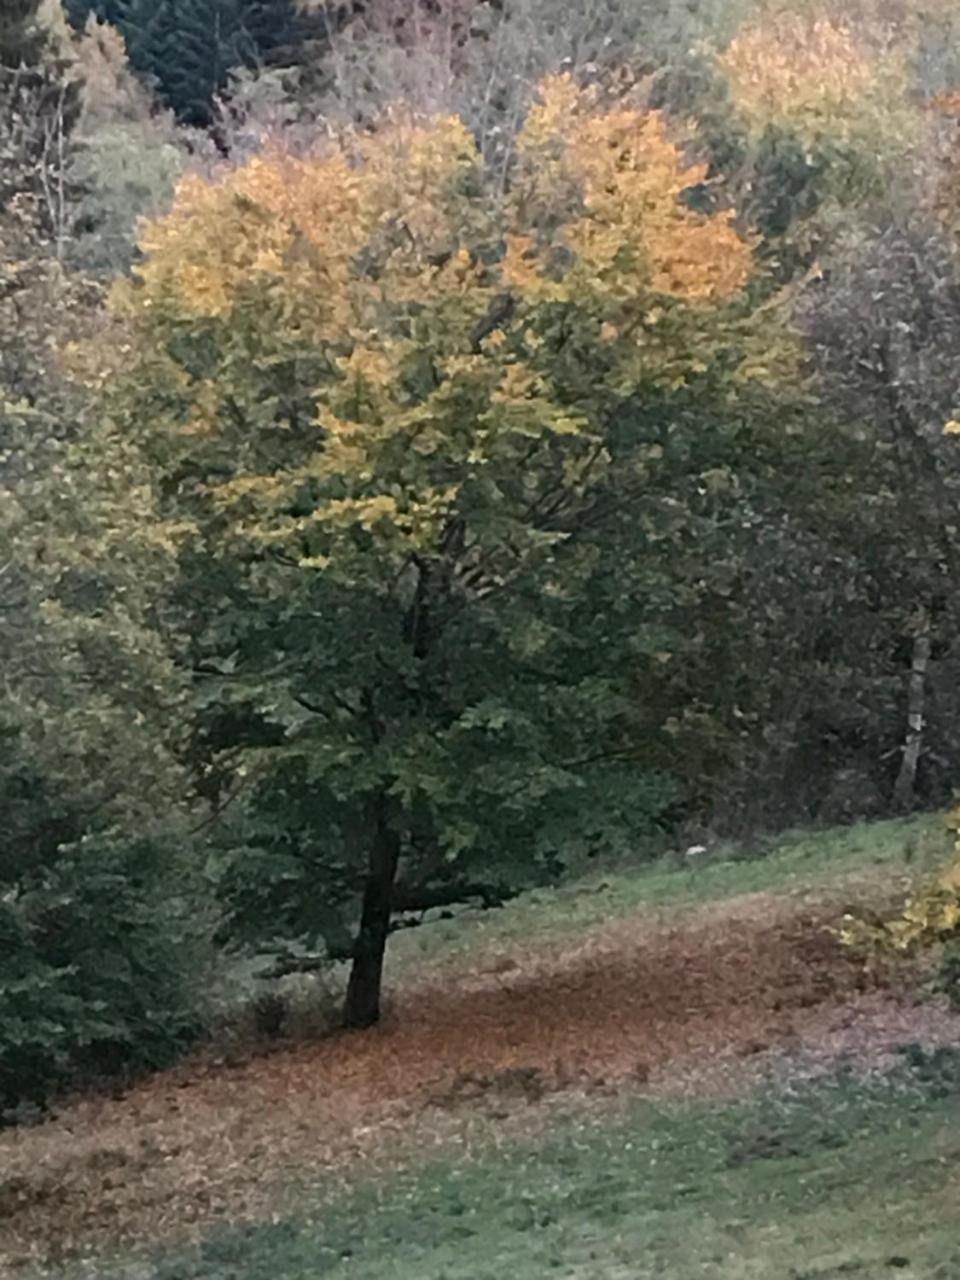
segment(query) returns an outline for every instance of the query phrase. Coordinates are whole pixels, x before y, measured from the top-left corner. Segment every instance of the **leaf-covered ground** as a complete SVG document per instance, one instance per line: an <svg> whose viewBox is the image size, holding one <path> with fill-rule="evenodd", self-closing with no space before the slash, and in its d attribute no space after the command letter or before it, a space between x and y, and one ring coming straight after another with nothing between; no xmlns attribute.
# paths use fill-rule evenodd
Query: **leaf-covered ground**
<svg viewBox="0 0 960 1280"><path fill-rule="evenodd" d="M922 1052L913 1047L886 1078L872 1080L841 1072L788 1087L785 1082L733 1103L665 1105L646 1100L563 1118L545 1140L491 1146L471 1159L447 1155L275 1222L210 1232L199 1245L108 1270L110 1280L349 1280L501 1280L505 1274L517 1280L634 1280L710 1278L714 1280L831 1280L904 1276L911 1280L954 1280L960 1272L960 1236L955 1209L960 1191L960 1058L955 1051Z"/></svg>
<svg viewBox="0 0 960 1280"><path fill-rule="evenodd" d="M644 1135L652 1104L676 1106L674 1147L683 1149L687 1110L710 1102L717 1125L737 1096L772 1083L782 1099L849 1062L859 1076L874 1078L897 1065L909 1043L935 1048L960 1042L960 1024L947 1011L888 984L867 981L830 932L846 905L899 892L906 840L916 841L916 830L890 824L852 834L793 843L757 862L729 862L584 882L576 892L543 896L448 937L421 930L397 950L390 1016L377 1031L284 1048L234 1064L197 1061L143 1083L120 1098L87 1098L63 1107L52 1123L0 1134L0 1248L5 1265L66 1255L97 1260L116 1247L170 1250L170 1270L144 1275L295 1279L327 1273L333 1248L352 1256L360 1244L325 1244L327 1228L292 1226L309 1203L359 1204L355 1197L386 1195L384 1213L403 1217L404 1176L417 1204L431 1193L424 1162L462 1162L463 1173L440 1178L482 1178L499 1146L525 1142L534 1155L496 1157L542 1167L556 1135L640 1098L647 1109L599 1126L589 1150L650 1150ZM398 1270L376 1261L376 1223L363 1236L366 1264L351 1274L457 1278L487 1274L441 1254L417 1271L417 1246ZM648 1275L609 1247L595 1270L562 1246L567 1224L558 1221L551 1247L569 1276ZM249 1266L178 1262L181 1241L189 1237L252 1259ZM625 1166L610 1184L612 1206L601 1205L603 1178L585 1198L599 1216L586 1233L601 1232L631 1174ZM657 1214L686 1213L684 1195L653 1180ZM708 1164L710 1195L753 1175ZM290 1264L268 1265L269 1243L271 1228L290 1244ZM680 1275L788 1275L790 1271L725 1271L708 1262ZM476 1195L505 1211L499 1173ZM582 1175L589 1182L609 1159L587 1154ZM839 1154L830 1165L842 1199L846 1165ZM269 1224L250 1246L237 1224ZM762 1257L763 1233L750 1216L753 1257ZM857 1141L868 1154L874 1120L857 1127ZM534 1252L530 1275L548 1274L545 1253ZM402 1254L405 1228L397 1224L388 1252ZM410 1224L411 1243L433 1248ZM516 1174L518 1214L528 1213ZM802 1178L827 1176L815 1162ZM849 1106L868 1105L856 1092Z"/></svg>

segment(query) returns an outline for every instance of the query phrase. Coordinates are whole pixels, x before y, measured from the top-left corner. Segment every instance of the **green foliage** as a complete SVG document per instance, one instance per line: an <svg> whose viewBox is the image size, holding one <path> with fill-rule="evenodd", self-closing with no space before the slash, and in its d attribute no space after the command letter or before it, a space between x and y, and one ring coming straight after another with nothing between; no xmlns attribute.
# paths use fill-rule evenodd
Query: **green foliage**
<svg viewBox="0 0 960 1280"><path fill-rule="evenodd" d="M146 494L130 467L90 470L86 390L68 375L64 357L72 339L89 336L98 322L99 288L66 268L79 184L71 170L90 103L78 80L72 46L0 84L0 144L4 157L0 222L0 611L5 682L0 701L0 804L5 818L0 880L5 946L0 957L0 1109L43 1100L51 1091L98 1076L166 1062L195 1028L191 966L198 960L185 907L165 901L175 877L160 844L141 836L160 810L173 831L179 795L169 712L176 702L167 656L154 624L162 579L155 554L138 561L135 530ZM125 545L119 557L108 530Z"/></svg>
<svg viewBox="0 0 960 1280"><path fill-rule="evenodd" d="M40 59L46 42L46 38L38 19L39 0L8 0L0 14L0 63L4 68L15 69L22 65L27 66L36 65Z"/></svg>
<svg viewBox="0 0 960 1280"><path fill-rule="evenodd" d="M49 851L41 863L18 868L5 866L0 888L0 1018L5 1029L0 1045L0 1112L12 1114L21 1103L43 1104L52 1091L126 1073L155 1069L172 1061L199 1030L199 997L208 960L204 925L195 902L189 903L182 868L176 870L169 848L149 836L136 839L86 835Z"/></svg>
<svg viewBox="0 0 960 1280"><path fill-rule="evenodd" d="M226 82L230 69L241 62L244 36L239 0L161 0L149 6L141 4L138 16L143 28L131 34L129 48L133 64L157 84L164 101L174 109L181 120L189 124L202 125L209 122L213 97Z"/></svg>
<svg viewBox="0 0 960 1280"><path fill-rule="evenodd" d="M917 794L938 803L948 789L960 714L950 647L959 472L938 429L953 421L960 309L953 246L924 199L934 137L914 98L953 88L956 16L941 0L889 30L869 5L673 3L365 4L363 13L273 0L70 0L76 39L57 27L56 8L16 0L0 14L0 639L9 850L24 875L90 831L223 812L207 841L233 941L351 956L377 875L389 880L387 931L423 908L499 902L599 853L620 854L706 813L726 832L886 812L901 737L910 617L931 617L930 705ZM930 898L910 927L930 933L954 900ZM104 313L102 281L134 268Z"/></svg>
<svg viewBox="0 0 960 1280"><path fill-rule="evenodd" d="M187 139L175 125L171 113L160 111L130 69L123 40L115 29L91 22L71 43L73 76L80 82L81 109L65 170L72 194L67 261L77 270L108 277L128 270L136 255L136 228L139 218L158 213L170 204L176 180L185 164Z"/></svg>
<svg viewBox="0 0 960 1280"><path fill-rule="evenodd" d="M938 991L945 995L954 1007L960 1009L960 944L956 937L951 937L945 943L939 963L936 987Z"/></svg>
<svg viewBox="0 0 960 1280"><path fill-rule="evenodd" d="M214 118L215 99L226 87L231 70L241 67L296 60L304 55L306 47L326 29L322 16L312 19L292 0L72 0L65 7L76 28L82 30L91 15L116 26L125 39L133 67L155 88L161 101L174 110L179 120L190 125L208 126Z"/></svg>
<svg viewBox="0 0 960 1280"><path fill-rule="evenodd" d="M125 26L136 22L136 16L140 7L139 0L65 0L64 8L67 16L77 31L83 31L91 17L100 22L109 24L123 33Z"/></svg>
<svg viewBox="0 0 960 1280"><path fill-rule="evenodd" d="M71 256L91 271L110 274L127 269L135 257L136 219L159 210L169 201L184 159L177 145L149 123L122 122L101 127L81 142L71 167L71 178L82 192L74 205L74 231L70 248Z"/></svg>

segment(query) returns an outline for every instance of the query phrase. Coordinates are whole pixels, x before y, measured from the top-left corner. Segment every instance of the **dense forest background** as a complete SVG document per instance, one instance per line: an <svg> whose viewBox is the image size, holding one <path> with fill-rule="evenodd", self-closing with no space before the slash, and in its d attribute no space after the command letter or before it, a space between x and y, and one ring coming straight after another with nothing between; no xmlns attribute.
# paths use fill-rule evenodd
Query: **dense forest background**
<svg viewBox="0 0 960 1280"><path fill-rule="evenodd" d="M841 0L779 5L770 0L435 0L302 5L278 0L8 0L0 17L0 726L0 1104L10 1113L80 1079L166 1063L210 1027L206 994L225 965L255 954L276 974L350 962L344 1019L363 1027L379 1017L383 954L390 932L466 906L486 908L599 857L649 857L666 847L936 807L951 798L960 746L960 669L955 584L960 542L960 275L960 15L949 1Z"/></svg>

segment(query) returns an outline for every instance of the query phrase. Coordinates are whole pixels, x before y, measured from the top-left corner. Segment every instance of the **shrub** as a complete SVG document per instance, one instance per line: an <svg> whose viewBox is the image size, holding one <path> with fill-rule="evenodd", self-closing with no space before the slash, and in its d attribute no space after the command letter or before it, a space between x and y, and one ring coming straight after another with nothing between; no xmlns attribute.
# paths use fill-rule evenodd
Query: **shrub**
<svg viewBox="0 0 960 1280"><path fill-rule="evenodd" d="M129 1075L167 1065L199 1033L198 996L208 960L206 924L174 889L169 852L149 836L125 843L92 836L63 851L60 858L6 891L0 902L0 1113L9 1120L24 1103L43 1105L55 1090L103 1078Z"/></svg>
<svg viewBox="0 0 960 1280"><path fill-rule="evenodd" d="M264 1049L275 1043L292 1044L312 1042L328 1037L342 1028L343 975L332 962L308 973L295 973L276 978L262 976L272 957L266 954L221 957L220 970L202 1006L205 1046L215 1057L230 1061Z"/></svg>
<svg viewBox="0 0 960 1280"><path fill-rule="evenodd" d="M889 956L913 956L924 953L935 954L938 964L938 989L947 993L954 1002L960 1001L960 805L946 815L945 824L954 835L954 856L950 863L935 876L920 882L913 893L907 898L900 913L889 919L864 918L850 914L845 917L839 936L845 944L873 958Z"/></svg>

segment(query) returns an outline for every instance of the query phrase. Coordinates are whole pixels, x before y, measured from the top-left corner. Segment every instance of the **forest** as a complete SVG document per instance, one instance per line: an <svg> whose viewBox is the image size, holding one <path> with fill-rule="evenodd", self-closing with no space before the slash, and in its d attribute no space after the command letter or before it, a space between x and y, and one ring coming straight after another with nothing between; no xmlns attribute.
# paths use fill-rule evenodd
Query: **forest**
<svg viewBox="0 0 960 1280"><path fill-rule="evenodd" d="M330 1005L329 1026L367 1034L388 1014L390 954L438 931L460 937L604 867L657 868L675 852L706 860L721 846L759 860L784 833L915 822L953 805L960 773L960 652L954 595L960 554L960 100L960 8L944 0L354 0L5 0L0 18L0 800L0 1126L29 1126L72 1091L117 1089L218 1046L240 1007L260 1041L284 1040L291 982L312 983ZM960 877L903 925L849 924L848 941L883 935L902 951L920 935L950 949L960 934ZM888 866L881 893L902 887Z"/></svg>

